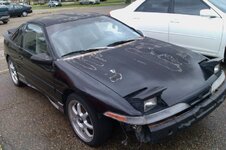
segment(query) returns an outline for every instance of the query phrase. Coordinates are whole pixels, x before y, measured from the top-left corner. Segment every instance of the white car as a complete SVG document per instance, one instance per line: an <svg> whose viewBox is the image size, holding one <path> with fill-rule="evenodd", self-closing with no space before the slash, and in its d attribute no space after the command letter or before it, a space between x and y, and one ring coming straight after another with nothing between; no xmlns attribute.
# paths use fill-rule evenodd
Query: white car
<svg viewBox="0 0 226 150"><path fill-rule="evenodd" d="M115 18L134 28L143 32L145 36L157 39L181 46L197 52L199 52L205 55L224 58L225 57L226 43L226 0L137 0L128 6L122 9L111 11L110 15Z"/></svg>

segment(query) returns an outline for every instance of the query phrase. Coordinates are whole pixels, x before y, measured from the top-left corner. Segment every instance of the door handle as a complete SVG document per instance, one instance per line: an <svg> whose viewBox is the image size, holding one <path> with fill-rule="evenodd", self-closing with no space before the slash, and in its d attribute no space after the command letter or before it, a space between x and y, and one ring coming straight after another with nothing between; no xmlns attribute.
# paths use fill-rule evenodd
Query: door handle
<svg viewBox="0 0 226 150"><path fill-rule="evenodd" d="M140 18L139 17L135 17L132 19L136 20L140 20Z"/></svg>

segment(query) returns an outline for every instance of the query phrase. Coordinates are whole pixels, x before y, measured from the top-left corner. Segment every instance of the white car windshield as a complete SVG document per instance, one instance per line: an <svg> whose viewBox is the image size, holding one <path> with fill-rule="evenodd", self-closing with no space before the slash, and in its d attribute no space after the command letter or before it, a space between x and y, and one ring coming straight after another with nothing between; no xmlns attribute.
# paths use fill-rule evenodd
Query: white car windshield
<svg viewBox="0 0 226 150"><path fill-rule="evenodd" d="M85 19L81 19L76 21L53 25L47 28L47 31L51 42L58 56L60 57L64 56L68 54L79 52L86 51L90 49L96 49L111 46L125 42L137 39L142 36L130 28L117 21L106 16L100 16L98 17L89 18Z"/></svg>
<svg viewBox="0 0 226 150"><path fill-rule="evenodd" d="M224 0L209 0L212 4L219 8L219 9L225 13L226 13L226 1Z"/></svg>

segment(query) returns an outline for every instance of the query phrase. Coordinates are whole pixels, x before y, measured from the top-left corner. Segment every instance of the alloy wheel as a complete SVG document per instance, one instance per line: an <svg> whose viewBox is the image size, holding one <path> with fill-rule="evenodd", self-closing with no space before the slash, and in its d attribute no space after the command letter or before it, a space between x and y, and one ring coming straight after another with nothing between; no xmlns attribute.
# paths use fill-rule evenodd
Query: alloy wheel
<svg viewBox="0 0 226 150"><path fill-rule="evenodd" d="M23 12L22 14L24 18L25 17L28 15L27 12Z"/></svg>
<svg viewBox="0 0 226 150"><path fill-rule="evenodd" d="M94 137L94 133L93 124L91 119L87 111L82 104L75 100L71 100L73 101L70 101L68 109L68 115L73 128L76 133L83 141L88 142L92 141L93 137Z"/></svg>
<svg viewBox="0 0 226 150"><path fill-rule="evenodd" d="M16 83L16 86L19 82L17 72L13 63L10 59L8 63L9 65L9 71L12 79L15 85Z"/></svg>

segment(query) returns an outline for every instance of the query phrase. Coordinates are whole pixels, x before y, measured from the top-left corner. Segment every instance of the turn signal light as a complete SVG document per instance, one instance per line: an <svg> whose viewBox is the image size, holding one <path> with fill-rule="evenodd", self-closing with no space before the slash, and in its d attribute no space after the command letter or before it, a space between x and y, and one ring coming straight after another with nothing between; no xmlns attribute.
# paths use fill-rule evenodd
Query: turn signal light
<svg viewBox="0 0 226 150"><path fill-rule="evenodd" d="M104 112L104 115L111 118L122 122L126 122L127 120L128 119L124 116L114 113L110 112L106 112L105 114Z"/></svg>

